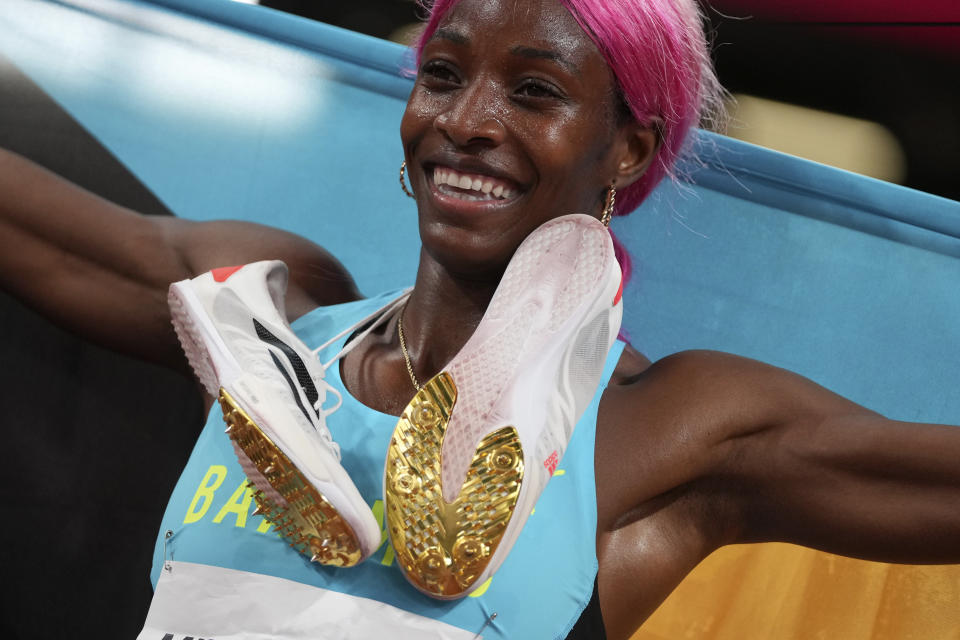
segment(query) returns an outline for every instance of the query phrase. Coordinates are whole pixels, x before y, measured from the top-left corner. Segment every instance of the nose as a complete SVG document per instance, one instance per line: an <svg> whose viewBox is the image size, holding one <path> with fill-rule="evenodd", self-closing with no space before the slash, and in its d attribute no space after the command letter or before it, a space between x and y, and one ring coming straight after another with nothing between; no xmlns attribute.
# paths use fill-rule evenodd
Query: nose
<svg viewBox="0 0 960 640"><path fill-rule="evenodd" d="M434 118L434 129L446 135L458 148L466 148L472 146L497 146L503 142L506 130L498 114L496 89L488 82L477 80L451 95L451 100L441 112Z"/></svg>

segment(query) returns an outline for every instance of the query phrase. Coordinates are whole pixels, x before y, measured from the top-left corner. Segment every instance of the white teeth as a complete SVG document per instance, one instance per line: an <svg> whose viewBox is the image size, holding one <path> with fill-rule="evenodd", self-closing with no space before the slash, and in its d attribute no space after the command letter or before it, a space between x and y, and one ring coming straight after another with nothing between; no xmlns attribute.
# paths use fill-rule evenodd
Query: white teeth
<svg viewBox="0 0 960 640"><path fill-rule="evenodd" d="M504 199L512 198L515 194L514 190L501 184L495 184L494 180L457 174L453 171L446 169L434 168L433 181L438 186L446 186L455 187L462 190L469 190L479 192L476 196L461 193L460 196L469 200L484 200L493 198Z"/></svg>

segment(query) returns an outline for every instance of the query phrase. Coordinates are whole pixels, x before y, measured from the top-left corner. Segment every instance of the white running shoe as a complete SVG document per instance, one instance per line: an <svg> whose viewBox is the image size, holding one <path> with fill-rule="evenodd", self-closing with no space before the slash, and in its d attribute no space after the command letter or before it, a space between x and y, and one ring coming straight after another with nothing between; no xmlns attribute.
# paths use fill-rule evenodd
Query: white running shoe
<svg viewBox="0 0 960 640"><path fill-rule="evenodd" d="M501 566L563 454L575 426L597 389L609 349L617 337L622 315L622 278L608 230L595 218L577 214L554 219L534 231L517 249L475 333L444 370L427 383L405 409L389 443L383 483L388 530L399 564L410 582L426 594L443 599L461 598L483 584Z"/></svg>
<svg viewBox="0 0 960 640"><path fill-rule="evenodd" d="M371 510L340 463L340 451L326 426L326 417L340 407L339 393L324 380L324 369L314 355L293 333L286 318L284 300L288 277L287 265L278 261L264 261L237 267L222 268L171 285L168 296L174 327L192 368L209 393L219 398L229 434L240 464L254 488L258 511L274 524L292 546L318 563L336 566L353 566L374 552L381 543L381 531ZM328 391L338 396L334 407L323 408Z"/></svg>

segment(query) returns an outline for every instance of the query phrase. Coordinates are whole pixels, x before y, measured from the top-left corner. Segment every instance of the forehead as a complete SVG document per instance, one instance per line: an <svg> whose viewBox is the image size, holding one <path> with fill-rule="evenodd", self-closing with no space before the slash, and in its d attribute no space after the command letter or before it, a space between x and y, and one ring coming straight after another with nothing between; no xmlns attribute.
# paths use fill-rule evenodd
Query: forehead
<svg viewBox="0 0 960 640"><path fill-rule="evenodd" d="M478 47L514 48L521 47L554 53L564 61L579 68L596 66L597 62L605 67L602 57L589 37L559 0L461 0L442 19L436 32L431 39L448 39Z"/></svg>

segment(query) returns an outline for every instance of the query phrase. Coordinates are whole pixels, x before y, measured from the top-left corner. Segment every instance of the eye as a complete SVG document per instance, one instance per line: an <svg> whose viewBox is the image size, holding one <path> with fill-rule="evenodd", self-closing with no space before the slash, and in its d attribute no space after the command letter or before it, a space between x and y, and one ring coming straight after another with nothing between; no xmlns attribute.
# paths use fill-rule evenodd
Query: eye
<svg viewBox="0 0 960 640"><path fill-rule="evenodd" d="M460 78L452 64L443 60L438 60L434 59L426 62L421 66L420 75L426 82L433 84L439 84L452 85L459 84Z"/></svg>
<svg viewBox="0 0 960 640"><path fill-rule="evenodd" d="M529 78L524 80L516 90L516 95L522 98L537 100L561 100L565 99L563 92L553 84L536 78Z"/></svg>

